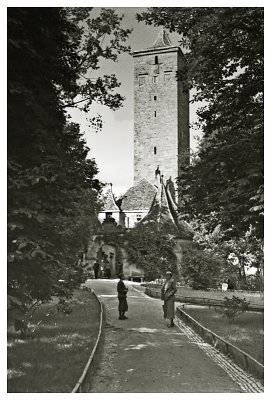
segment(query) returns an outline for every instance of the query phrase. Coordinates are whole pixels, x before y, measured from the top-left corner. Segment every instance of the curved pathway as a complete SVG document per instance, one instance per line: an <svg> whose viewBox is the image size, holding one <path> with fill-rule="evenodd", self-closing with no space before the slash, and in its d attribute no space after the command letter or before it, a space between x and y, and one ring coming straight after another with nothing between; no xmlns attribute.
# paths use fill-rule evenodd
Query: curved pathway
<svg viewBox="0 0 271 400"><path fill-rule="evenodd" d="M263 392L261 384L247 374L215 349L203 342L201 338L178 319L176 328L168 328L162 314L162 302L158 299L150 298L143 293L144 288L129 282L124 283L129 286L128 299L129 310L127 314L130 319L123 321L118 319L118 300L116 294L117 280L90 280L86 282L86 286L93 288L104 305L106 319L104 339L86 383L85 388L86 392L103 393L121 392L140 393L149 392L186 393L205 393L209 392L226 393L236 393Z"/></svg>

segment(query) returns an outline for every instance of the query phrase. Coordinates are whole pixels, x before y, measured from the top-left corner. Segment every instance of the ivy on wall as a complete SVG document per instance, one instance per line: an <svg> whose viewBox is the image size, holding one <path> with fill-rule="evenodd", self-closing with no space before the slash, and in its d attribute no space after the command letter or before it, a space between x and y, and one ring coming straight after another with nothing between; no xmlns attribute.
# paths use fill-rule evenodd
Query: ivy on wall
<svg viewBox="0 0 271 400"><path fill-rule="evenodd" d="M121 249L125 250L127 254L129 263L135 263L137 267L143 270L146 280L152 280L160 277L165 274L166 270L170 269L176 277L178 275L177 262L177 258L174 252L174 248L176 244L174 237L171 235L152 229L148 226L139 225L138 227L123 233L105 234L96 238L96 240L103 240L106 244L114 246L116 250L116 262L122 261L122 253Z"/></svg>

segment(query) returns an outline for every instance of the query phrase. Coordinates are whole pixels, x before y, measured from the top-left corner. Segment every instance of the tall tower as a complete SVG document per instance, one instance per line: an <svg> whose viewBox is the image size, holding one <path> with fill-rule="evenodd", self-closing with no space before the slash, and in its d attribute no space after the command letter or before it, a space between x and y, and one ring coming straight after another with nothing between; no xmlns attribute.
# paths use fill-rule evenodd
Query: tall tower
<svg viewBox="0 0 271 400"><path fill-rule="evenodd" d="M177 178L182 155L188 151L190 146L189 133L189 94L184 92L182 82L176 78L176 74L186 63L180 47L172 45L164 29L162 29L152 47L145 50L135 51L133 55L134 59L134 183L145 177L155 184L159 178L159 170L164 176L164 181L170 178L173 182Z"/></svg>

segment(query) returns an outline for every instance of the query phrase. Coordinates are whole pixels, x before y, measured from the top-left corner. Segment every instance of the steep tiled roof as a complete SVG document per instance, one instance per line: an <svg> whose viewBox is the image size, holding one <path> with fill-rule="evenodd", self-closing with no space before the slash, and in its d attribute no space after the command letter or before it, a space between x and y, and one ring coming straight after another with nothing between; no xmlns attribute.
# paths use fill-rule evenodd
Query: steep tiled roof
<svg viewBox="0 0 271 400"><path fill-rule="evenodd" d="M114 196L112 192L112 188L110 184L107 192L106 193L104 200L103 211L120 211L118 206L117 205L115 201Z"/></svg>
<svg viewBox="0 0 271 400"><path fill-rule="evenodd" d="M168 203L164 185L163 184L159 184L157 193L153 201L151 208L149 212L138 224L143 225L147 224L152 227L156 230L174 235L178 235L178 228L171 214Z"/></svg>
<svg viewBox="0 0 271 400"><path fill-rule="evenodd" d="M148 224L153 225L154 229L156 229L161 232L173 234L173 235L183 239L192 239L193 235L192 229L190 227L185 221L178 219L177 209L176 205L172 199L171 195L166 186L162 183L159 187L149 212L138 224Z"/></svg>
<svg viewBox="0 0 271 400"><path fill-rule="evenodd" d="M175 202L173 200L169 191L166 188L166 193L170 210L173 217L176 225L177 225L179 234L177 235L183 239L192 239L194 235L194 233L191 227L187 222L182 219L178 212L178 209Z"/></svg>
<svg viewBox="0 0 271 400"><path fill-rule="evenodd" d="M155 195L157 191L157 189L148 179L144 178L138 182L124 193L124 194L120 196L116 202L120 209L124 211L143 210L149 210L152 204Z"/></svg>

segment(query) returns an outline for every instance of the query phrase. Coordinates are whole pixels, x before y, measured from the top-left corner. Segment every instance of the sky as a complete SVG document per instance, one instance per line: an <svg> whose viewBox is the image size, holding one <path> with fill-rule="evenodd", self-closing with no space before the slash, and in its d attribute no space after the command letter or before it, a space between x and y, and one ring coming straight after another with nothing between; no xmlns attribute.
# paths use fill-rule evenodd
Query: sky
<svg viewBox="0 0 271 400"><path fill-rule="evenodd" d="M99 171L98 178L105 183L112 183L114 194L118 196L133 185L133 151L134 97L134 90L133 85L134 81L133 58L130 54L125 53L119 56L118 63L110 62L103 62L99 71L100 74L106 74L115 73L121 84L119 91L125 98L123 105L119 110L113 111L104 106L94 104L87 118L100 114L103 120L103 126L102 131L97 133L88 126L85 113L75 110L69 110L73 121L80 123L82 131L86 132L84 136L90 149L88 158L95 158ZM135 14L147 9L140 7L118 7L114 9L119 15L123 14L123 27L133 29L126 43L131 46L131 51L144 49L152 46L162 27L146 26L143 22L138 23ZM193 137L201 132L191 129L190 136L191 147L194 151L196 147L196 139ZM190 109L190 122L196 121L196 111L197 105L191 104ZM172 34L168 33L173 46L178 45L179 35L174 33ZM98 13L99 9L95 7L94 14Z"/></svg>

